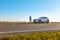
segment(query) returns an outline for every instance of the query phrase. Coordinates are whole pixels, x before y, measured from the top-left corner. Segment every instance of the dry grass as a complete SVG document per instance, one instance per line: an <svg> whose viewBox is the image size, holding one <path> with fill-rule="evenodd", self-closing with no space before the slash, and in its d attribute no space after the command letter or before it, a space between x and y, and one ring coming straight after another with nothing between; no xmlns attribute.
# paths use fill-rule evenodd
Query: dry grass
<svg viewBox="0 0 60 40"><path fill-rule="evenodd" d="M20 34L12 35L14 36L10 35L7 35L3 37L0 37L0 40L60 40L60 31L56 31L58 32L39 32L31 33L27 33L23 34L25 33Z"/></svg>
<svg viewBox="0 0 60 40"><path fill-rule="evenodd" d="M0 22L0 24L35 24L32 22ZM60 24L60 22L50 22L47 24Z"/></svg>

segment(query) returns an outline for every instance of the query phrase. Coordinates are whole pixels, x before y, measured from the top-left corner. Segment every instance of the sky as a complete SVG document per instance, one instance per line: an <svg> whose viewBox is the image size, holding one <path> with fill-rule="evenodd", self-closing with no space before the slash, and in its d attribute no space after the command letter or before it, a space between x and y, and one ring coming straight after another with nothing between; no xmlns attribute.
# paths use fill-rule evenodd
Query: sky
<svg viewBox="0 0 60 40"><path fill-rule="evenodd" d="M25 22L29 21L29 16L33 17L32 18L32 20L40 17L44 16L49 18L50 22L60 22L60 0L0 0L0 21L14 21Z"/></svg>

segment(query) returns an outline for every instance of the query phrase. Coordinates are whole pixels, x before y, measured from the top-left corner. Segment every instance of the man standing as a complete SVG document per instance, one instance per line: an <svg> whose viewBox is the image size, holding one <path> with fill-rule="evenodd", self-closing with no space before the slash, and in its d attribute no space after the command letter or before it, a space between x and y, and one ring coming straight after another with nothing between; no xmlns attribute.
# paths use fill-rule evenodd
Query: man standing
<svg viewBox="0 0 60 40"><path fill-rule="evenodd" d="M31 16L29 16L29 20L31 23L32 19Z"/></svg>

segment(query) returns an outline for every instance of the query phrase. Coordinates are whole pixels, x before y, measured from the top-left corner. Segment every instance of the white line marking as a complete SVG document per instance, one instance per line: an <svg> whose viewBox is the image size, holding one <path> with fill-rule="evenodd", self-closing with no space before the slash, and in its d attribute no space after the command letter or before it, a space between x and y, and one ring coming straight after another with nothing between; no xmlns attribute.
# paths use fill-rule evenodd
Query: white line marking
<svg viewBox="0 0 60 40"><path fill-rule="evenodd" d="M49 31L56 30L60 30L60 28L55 28L51 29L41 29L31 30L27 30L15 31L4 32L0 32L0 34L6 34L11 33L15 33L20 32L18 33L25 32L30 32L41 31L47 31L51 30Z"/></svg>

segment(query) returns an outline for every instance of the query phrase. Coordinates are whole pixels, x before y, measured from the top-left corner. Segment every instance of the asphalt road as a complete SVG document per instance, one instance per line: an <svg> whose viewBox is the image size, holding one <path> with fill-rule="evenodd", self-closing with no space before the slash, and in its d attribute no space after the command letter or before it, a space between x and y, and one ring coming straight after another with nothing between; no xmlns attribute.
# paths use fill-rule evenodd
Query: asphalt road
<svg viewBox="0 0 60 40"><path fill-rule="evenodd" d="M36 31L37 30L41 30L39 31L46 30L60 30L60 24L0 24L0 32L4 32L15 31L24 31L24 30L28 31L32 30L30 31L34 30Z"/></svg>

